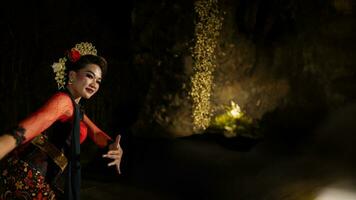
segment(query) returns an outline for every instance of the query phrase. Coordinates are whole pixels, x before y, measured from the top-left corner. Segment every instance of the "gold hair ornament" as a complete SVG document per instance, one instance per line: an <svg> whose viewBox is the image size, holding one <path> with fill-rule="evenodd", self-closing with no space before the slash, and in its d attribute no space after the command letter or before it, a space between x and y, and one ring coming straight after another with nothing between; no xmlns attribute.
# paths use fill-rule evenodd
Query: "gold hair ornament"
<svg viewBox="0 0 356 200"><path fill-rule="evenodd" d="M78 60L79 60L81 56L86 55L97 55L97 51L93 45L91 44L93 43L86 42L83 42L76 44L70 51L66 52L66 55L58 60L58 62L54 62L52 65L53 71L55 74L55 79L57 83L58 89L61 89L65 87L66 81L66 68L65 64L67 60L69 60L74 63Z"/></svg>

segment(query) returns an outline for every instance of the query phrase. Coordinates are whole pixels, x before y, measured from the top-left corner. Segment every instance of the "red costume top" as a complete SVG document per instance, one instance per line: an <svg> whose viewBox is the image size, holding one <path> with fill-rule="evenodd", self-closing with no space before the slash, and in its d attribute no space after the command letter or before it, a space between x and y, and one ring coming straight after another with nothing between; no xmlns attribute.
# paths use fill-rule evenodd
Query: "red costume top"
<svg viewBox="0 0 356 200"><path fill-rule="evenodd" d="M25 129L25 135L24 133L25 140L22 142L25 143L29 141L44 131L54 123L58 120L62 122L67 122L73 120L74 107L70 96L63 92L58 92L51 97L43 106L26 118L19 123L19 126ZM100 129L84 114L83 118L80 123L80 144L86 139L87 135L100 147L106 146L109 140L112 140L107 134Z"/></svg>
<svg viewBox="0 0 356 200"><path fill-rule="evenodd" d="M0 164L0 171L5 173L0 173L0 199L26 199L34 194L38 195L33 199L51 199L55 197L68 199L73 196L77 197L80 189L80 160L77 153L80 153L77 148L85 139L88 135L99 147L105 147L111 138L95 125L87 116L80 113L78 106L74 104L70 94L65 92L58 92L51 97L43 106L19 123L17 128L10 133L16 139L16 144L21 145ZM42 132L44 137L38 137ZM19 187L19 185L26 185L27 187ZM76 128L79 123L79 130ZM79 138L75 134L79 134ZM54 129L49 130L50 127Z"/></svg>

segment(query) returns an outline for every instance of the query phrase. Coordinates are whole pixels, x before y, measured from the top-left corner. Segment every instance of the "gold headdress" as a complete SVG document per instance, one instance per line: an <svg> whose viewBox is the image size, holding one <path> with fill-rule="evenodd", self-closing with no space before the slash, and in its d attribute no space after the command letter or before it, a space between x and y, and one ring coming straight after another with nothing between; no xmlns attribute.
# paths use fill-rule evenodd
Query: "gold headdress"
<svg viewBox="0 0 356 200"><path fill-rule="evenodd" d="M69 60L74 63L78 60L79 60L81 56L86 55L97 55L97 51L93 45L91 43L87 42L82 42L77 44L70 50L65 54L67 55L61 58L60 58L58 62L54 62L52 65L53 71L55 74L55 79L57 83L58 87L58 89L63 89L66 83L66 68L65 64L67 60Z"/></svg>

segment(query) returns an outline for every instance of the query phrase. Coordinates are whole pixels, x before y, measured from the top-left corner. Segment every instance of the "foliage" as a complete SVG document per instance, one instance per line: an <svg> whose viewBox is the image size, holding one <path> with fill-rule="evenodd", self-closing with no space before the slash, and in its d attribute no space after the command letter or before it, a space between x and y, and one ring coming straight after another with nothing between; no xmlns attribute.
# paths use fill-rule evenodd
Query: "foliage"
<svg viewBox="0 0 356 200"><path fill-rule="evenodd" d="M262 137L261 133L258 130L258 125L257 121L253 119L243 112L242 112L240 108L237 104L232 101L231 106L226 108L226 112L216 116L212 121L210 125L209 130L213 132L221 132L227 137L231 137L242 136L252 138L258 138Z"/></svg>

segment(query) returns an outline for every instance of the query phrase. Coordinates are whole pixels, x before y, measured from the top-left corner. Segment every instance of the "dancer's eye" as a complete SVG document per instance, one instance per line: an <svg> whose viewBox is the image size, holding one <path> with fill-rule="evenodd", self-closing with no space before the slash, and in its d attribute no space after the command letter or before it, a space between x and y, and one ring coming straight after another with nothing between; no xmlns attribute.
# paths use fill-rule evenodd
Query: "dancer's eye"
<svg viewBox="0 0 356 200"><path fill-rule="evenodd" d="M87 77L91 79L95 78L94 77L92 74L88 73L87 72L86 77Z"/></svg>

